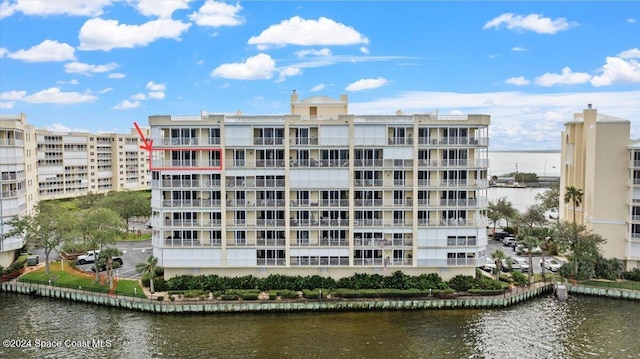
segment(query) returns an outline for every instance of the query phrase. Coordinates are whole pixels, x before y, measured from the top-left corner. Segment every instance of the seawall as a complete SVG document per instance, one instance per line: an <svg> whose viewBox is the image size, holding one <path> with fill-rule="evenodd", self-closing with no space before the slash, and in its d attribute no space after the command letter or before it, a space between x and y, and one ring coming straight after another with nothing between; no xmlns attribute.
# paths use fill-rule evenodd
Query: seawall
<svg viewBox="0 0 640 359"><path fill-rule="evenodd" d="M464 309L503 308L523 302L542 295L553 293L553 284L539 284L526 288L519 288L515 291L501 296L487 297L464 297L452 299L438 299L434 298L409 300L375 300L371 299L349 300L302 300L280 301L251 301L163 302L140 298L126 297L61 288L39 284L16 282L2 282L0 286L0 292L7 292L60 299L139 311L155 313L196 313L279 312L302 311L359 311L392 310L451 309Z"/></svg>
<svg viewBox="0 0 640 359"><path fill-rule="evenodd" d="M567 285L569 293L572 294L607 297L616 299L635 300L640 301L640 291L619 289L608 288L598 287Z"/></svg>

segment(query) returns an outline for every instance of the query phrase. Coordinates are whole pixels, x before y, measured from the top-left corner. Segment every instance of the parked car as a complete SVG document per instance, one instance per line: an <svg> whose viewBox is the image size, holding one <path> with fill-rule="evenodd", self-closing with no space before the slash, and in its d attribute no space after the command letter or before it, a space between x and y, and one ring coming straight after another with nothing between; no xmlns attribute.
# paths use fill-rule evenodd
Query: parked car
<svg viewBox="0 0 640 359"><path fill-rule="evenodd" d="M82 255L78 256L76 263L80 265L88 264L93 263L99 258L100 252L99 250L88 251L85 255ZM120 267L123 263L123 262L122 258L118 256L119 257L113 257L114 264L115 263L119 263Z"/></svg>
<svg viewBox="0 0 640 359"><path fill-rule="evenodd" d="M546 259L544 262L544 268L549 270L552 272L557 272L563 264L563 263L560 262L554 259Z"/></svg>
<svg viewBox="0 0 640 359"><path fill-rule="evenodd" d="M518 242L516 241L515 237L510 236L512 237L506 237L502 240L503 244L503 246L512 247L514 247L512 246Z"/></svg>
<svg viewBox="0 0 640 359"><path fill-rule="evenodd" d="M522 272L529 272L530 266L527 259L520 257L513 257L512 260L519 265Z"/></svg>
<svg viewBox="0 0 640 359"><path fill-rule="evenodd" d="M522 271L522 269L519 263L512 258L508 258L501 261L503 262L501 268L502 272L512 272Z"/></svg>
<svg viewBox="0 0 640 359"><path fill-rule="evenodd" d="M151 220L147 220L145 224L146 228L152 228Z"/></svg>
<svg viewBox="0 0 640 359"><path fill-rule="evenodd" d="M518 246L516 249L516 251L519 255L528 254L529 254L529 248L524 246ZM531 249L531 253L534 254L538 254L542 253L542 249L538 246L536 246Z"/></svg>
<svg viewBox="0 0 640 359"><path fill-rule="evenodd" d="M498 232L494 234L493 237L496 240L501 241L506 237L510 237L511 235L509 233L505 232Z"/></svg>
<svg viewBox="0 0 640 359"><path fill-rule="evenodd" d="M497 267L494 260L490 258L486 257L485 260L484 264L481 267L482 270L492 273L494 273Z"/></svg>

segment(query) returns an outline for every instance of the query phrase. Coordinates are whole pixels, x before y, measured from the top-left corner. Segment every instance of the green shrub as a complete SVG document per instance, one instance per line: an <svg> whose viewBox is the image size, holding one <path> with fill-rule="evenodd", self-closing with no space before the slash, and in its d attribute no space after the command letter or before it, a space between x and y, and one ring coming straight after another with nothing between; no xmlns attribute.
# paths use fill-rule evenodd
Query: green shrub
<svg viewBox="0 0 640 359"><path fill-rule="evenodd" d="M622 273L622 277L627 280L636 281L640 281L640 268L635 268L630 271L627 271Z"/></svg>
<svg viewBox="0 0 640 359"><path fill-rule="evenodd" d="M164 301L164 296L158 296L157 299L159 301Z"/></svg>
<svg viewBox="0 0 640 359"><path fill-rule="evenodd" d="M220 300L238 300L239 298L239 296L234 294L222 294L220 298L222 299Z"/></svg>
<svg viewBox="0 0 640 359"><path fill-rule="evenodd" d="M328 290L315 289L313 290L308 289L304 289L303 288L302 293L303 298L310 299L316 299L321 298L320 294L322 293L323 298L324 297L328 294Z"/></svg>
<svg viewBox="0 0 640 359"><path fill-rule="evenodd" d="M464 292L474 287L476 279L472 276L466 275L457 275L451 279L448 283L450 288L454 289L459 292Z"/></svg>
<svg viewBox="0 0 640 359"><path fill-rule="evenodd" d="M520 272L512 272L512 277L516 285L525 285L528 283L528 279L527 276Z"/></svg>
<svg viewBox="0 0 640 359"><path fill-rule="evenodd" d="M269 294L269 299L271 300L275 300L277 297L278 296L277 291L273 290L271 290L267 293Z"/></svg>

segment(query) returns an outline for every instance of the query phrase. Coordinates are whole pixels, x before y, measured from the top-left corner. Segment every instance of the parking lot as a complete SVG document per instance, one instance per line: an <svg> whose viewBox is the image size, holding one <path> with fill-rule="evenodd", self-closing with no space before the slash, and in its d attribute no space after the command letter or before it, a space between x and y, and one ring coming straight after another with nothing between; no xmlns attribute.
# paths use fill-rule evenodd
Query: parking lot
<svg viewBox="0 0 640 359"><path fill-rule="evenodd" d="M506 257L516 257L523 258L528 261L528 255L518 255L515 250L512 246L504 246L503 242L489 238L487 246L487 258L491 258L491 256L497 249L501 249L505 254ZM535 253L532 257L532 263L533 273L541 273L541 268L540 261L542 260L542 256ZM553 258L549 256L545 256L545 259ZM545 272L549 273L548 268Z"/></svg>

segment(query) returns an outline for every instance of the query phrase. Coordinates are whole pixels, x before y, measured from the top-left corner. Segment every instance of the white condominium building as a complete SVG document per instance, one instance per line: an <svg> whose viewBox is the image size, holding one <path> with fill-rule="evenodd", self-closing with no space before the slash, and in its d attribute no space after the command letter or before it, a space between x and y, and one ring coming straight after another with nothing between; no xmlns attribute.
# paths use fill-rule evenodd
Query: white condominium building
<svg viewBox="0 0 640 359"><path fill-rule="evenodd" d="M603 248L604 258L617 258L621 260L626 271L640 266L640 141L630 141L630 121L601 114L589 104L587 109L575 114L573 121L566 123L562 134L561 157L562 165L560 187L560 219L572 222L575 214L576 221L583 224L589 229L602 235L607 241ZM563 199L568 186L573 186L584 191L583 203L575 209L571 203L564 204Z"/></svg>
<svg viewBox="0 0 640 359"><path fill-rule="evenodd" d="M140 148L142 143L136 130L132 130L130 134L121 134L109 133L97 134L78 132L63 133L34 128L26 123L26 115L1 115L0 123L0 237L4 237L10 229L5 223L14 216L27 214L39 200L70 198L85 195L89 193L106 193L112 191L150 189L149 152ZM0 244L0 266L7 267L13 260L16 253L24 244L22 238L5 238ZM142 130L148 136L148 128Z"/></svg>
<svg viewBox="0 0 640 359"><path fill-rule="evenodd" d="M7 233L12 229L6 224L13 216L26 214L38 200L37 185L36 136L33 127L26 124L26 115L15 116L1 115L0 120L0 266L5 267L9 266L13 261L16 251L23 247L24 243L23 239L18 237L8 237Z"/></svg>
<svg viewBox="0 0 640 359"><path fill-rule="evenodd" d="M291 96L291 114L278 116L258 116L202 114L198 116L149 116L153 144L151 167L152 179L153 251L164 268L166 278L184 274L254 275L265 276L272 274L307 275L317 274L339 278L357 273L384 274L399 270L412 275L436 271L445 279L460 274L471 274L486 255L487 160L489 115L437 115L433 114L376 116L349 114L347 96L336 99L320 96L299 100L295 90Z"/></svg>
<svg viewBox="0 0 640 359"><path fill-rule="evenodd" d="M60 133L37 129L38 158L38 185L40 200L49 199L75 197L89 193L106 193L112 191L149 189L148 151L140 149L142 142L134 128L130 134L105 133L97 134L80 132Z"/></svg>

